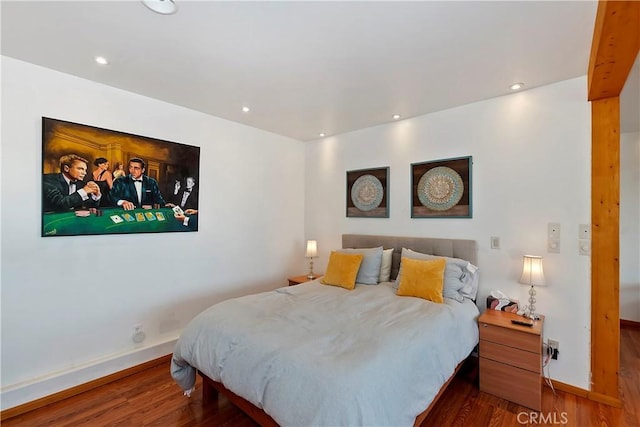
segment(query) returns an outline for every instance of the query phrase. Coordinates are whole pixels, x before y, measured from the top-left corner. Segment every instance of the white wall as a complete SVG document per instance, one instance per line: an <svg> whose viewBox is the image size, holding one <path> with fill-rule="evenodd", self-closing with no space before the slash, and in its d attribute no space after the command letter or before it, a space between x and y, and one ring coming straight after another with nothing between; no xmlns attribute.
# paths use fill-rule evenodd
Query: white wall
<svg viewBox="0 0 640 427"><path fill-rule="evenodd" d="M559 83L431 114L311 142L307 145L305 231L307 238L317 238L321 256L316 264L318 271L323 271L330 250L340 247L342 233L355 233L476 239L479 245L480 286L478 304L482 307L489 291L499 289L525 303L528 297L528 288L517 283L524 253L543 255L547 287L538 289L537 310L546 316L544 335L560 341L560 357L550 365L552 379L589 390L590 349L590 257L578 255L578 225L590 222L590 108L586 98L586 78L577 78ZM473 219L410 219L410 163L473 155ZM390 219L345 218L346 170L390 166ZM561 254L546 252L547 226L548 222L559 222L561 226ZM490 236L500 236L502 249L490 250Z"/></svg>
<svg viewBox="0 0 640 427"><path fill-rule="evenodd" d="M304 271L304 167L296 166L304 163L304 145L297 141L2 56L2 206L1 210L2 362L2 409L12 407L171 352L177 334L195 314L213 303L234 296L272 289L286 284L286 276ZM199 232L41 238L41 118L45 116L201 147ZM131 341L132 326L142 322L148 338L139 346ZM142 259L130 257L133 252L142 254Z"/></svg>
<svg viewBox="0 0 640 427"><path fill-rule="evenodd" d="M517 283L523 253L543 254L548 287L538 289L538 311L546 315L545 335L560 341L561 358L550 365L553 379L589 389L590 258L577 255L578 224L590 222L590 114L585 92L586 77L305 144L173 105L2 57L1 262L2 310L2 410L170 352L177 334L194 315L217 300L282 286L286 274L298 274L307 264L300 260L305 238L317 238L321 254L315 269L323 272L329 251L340 246L341 233L367 233L466 238L478 240L481 275L479 306L491 289L500 289L526 303L527 288ZM199 233L40 238L40 212L41 116L47 116L201 147L201 221ZM473 155L473 219L410 219L410 163L468 155ZM345 171L390 165L390 219L345 218ZM547 222L562 223L562 253L546 253ZM142 322L148 337L141 346L130 341L131 327ZM143 273L127 253L133 249L143 251L149 262ZM183 274L172 265L189 259L200 267ZM500 236L502 249L490 250L489 236ZM67 254L80 261L71 269L65 265ZM306 168L298 166L306 155Z"/></svg>
<svg viewBox="0 0 640 427"><path fill-rule="evenodd" d="M620 311L620 318L633 321L640 322L640 133L622 133L620 144L620 167L621 171L620 180Z"/></svg>

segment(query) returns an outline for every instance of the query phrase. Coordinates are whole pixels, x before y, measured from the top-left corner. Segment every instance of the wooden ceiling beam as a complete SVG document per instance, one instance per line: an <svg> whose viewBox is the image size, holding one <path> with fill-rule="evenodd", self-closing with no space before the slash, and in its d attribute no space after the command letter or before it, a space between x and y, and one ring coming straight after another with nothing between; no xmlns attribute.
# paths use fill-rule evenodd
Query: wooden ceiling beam
<svg viewBox="0 0 640 427"><path fill-rule="evenodd" d="M630 70L638 54L640 47L640 1L605 1L601 0L598 4L588 72L588 100L590 101L618 96L623 88Z"/></svg>

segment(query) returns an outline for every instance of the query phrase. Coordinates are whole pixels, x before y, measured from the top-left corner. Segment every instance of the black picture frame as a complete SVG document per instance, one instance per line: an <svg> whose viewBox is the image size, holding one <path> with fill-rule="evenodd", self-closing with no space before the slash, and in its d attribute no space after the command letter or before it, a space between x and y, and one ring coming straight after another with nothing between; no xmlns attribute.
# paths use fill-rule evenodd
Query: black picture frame
<svg viewBox="0 0 640 427"><path fill-rule="evenodd" d="M199 198L198 185L200 170L200 151L199 147L46 117L42 117L42 216L41 237L142 233L185 232L198 231L198 212ZM145 167L141 178L143 183L139 192L129 173L132 158L134 164ZM124 193L136 198L129 207L135 203L135 208L128 210L114 198L125 200ZM88 195L86 189L95 190L89 180L98 185L100 196L97 201L97 192ZM116 172L116 164L122 164L123 168ZM84 168L85 175L77 170ZM136 163L139 158L143 163ZM76 177L69 177L74 172ZM181 206L185 209L174 209Z"/></svg>
<svg viewBox="0 0 640 427"><path fill-rule="evenodd" d="M380 167L374 168L347 171L346 176L346 217L352 217L385 218L389 218L389 181L390 167Z"/></svg>
<svg viewBox="0 0 640 427"><path fill-rule="evenodd" d="M472 156L466 156L411 164L411 218L472 218Z"/></svg>

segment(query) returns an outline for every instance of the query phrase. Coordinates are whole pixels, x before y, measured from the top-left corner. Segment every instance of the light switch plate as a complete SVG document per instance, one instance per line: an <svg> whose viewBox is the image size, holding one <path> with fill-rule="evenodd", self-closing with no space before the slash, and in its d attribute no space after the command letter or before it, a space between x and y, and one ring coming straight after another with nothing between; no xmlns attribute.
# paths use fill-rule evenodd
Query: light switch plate
<svg viewBox="0 0 640 427"><path fill-rule="evenodd" d="M586 239L579 239L578 242L579 250L579 254L587 256L590 255L590 240Z"/></svg>
<svg viewBox="0 0 640 427"><path fill-rule="evenodd" d="M500 238L496 236L492 236L491 239L491 248L494 249L500 249Z"/></svg>
<svg viewBox="0 0 640 427"><path fill-rule="evenodd" d="M560 223L548 223L547 248L548 253L560 253L560 242L561 238L560 233L561 230Z"/></svg>
<svg viewBox="0 0 640 427"><path fill-rule="evenodd" d="M589 225L587 224L580 224L579 227L579 234L578 238L581 239L590 239L591 237L591 230Z"/></svg>

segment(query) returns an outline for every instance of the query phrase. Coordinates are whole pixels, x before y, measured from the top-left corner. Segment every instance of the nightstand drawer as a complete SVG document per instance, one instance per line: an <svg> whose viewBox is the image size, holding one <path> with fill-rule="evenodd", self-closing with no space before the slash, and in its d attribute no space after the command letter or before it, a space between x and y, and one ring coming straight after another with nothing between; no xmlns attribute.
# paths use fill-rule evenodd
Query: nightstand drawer
<svg viewBox="0 0 640 427"><path fill-rule="evenodd" d="M480 340L485 340L500 344L508 343L510 347L515 347L524 350L541 354L541 339L540 335L516 330L481 322L480 325Z"/></svg>
<svg viewBox="0 0 640 427"><path fill-rule="evenodd" d="M539 411L541 408L541 378L539 374L493 361L480 356L480 390L506 399L513 402Z"/></svg>
<svg viewBox="0 0 640 427"><path fill-rule="evenodd" d="M523 369L540 374L541 372L541 358L540 353L535 353L504 345L484 340L480 340L479 355L481 357Z"/></svg>

